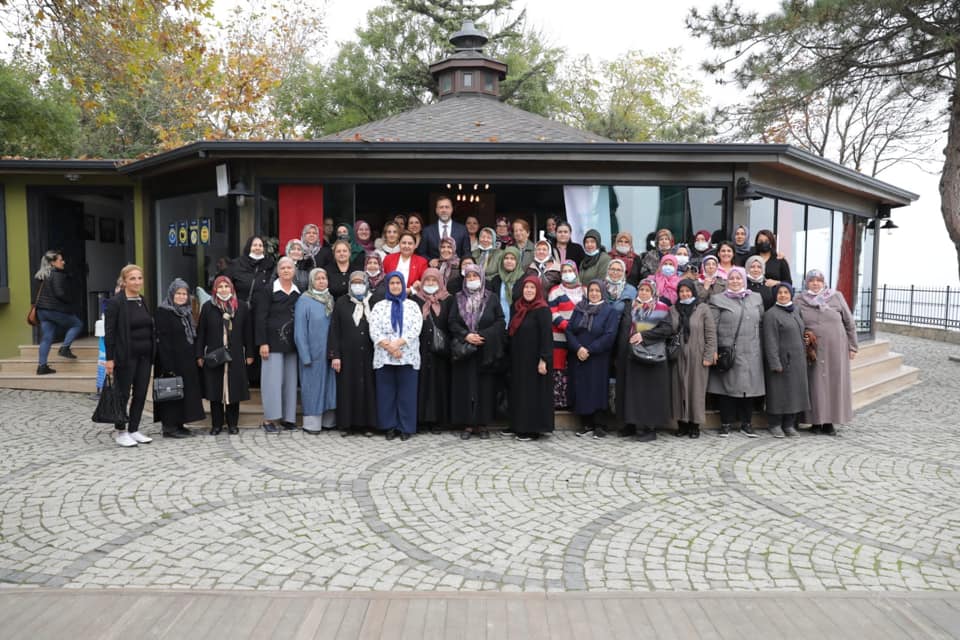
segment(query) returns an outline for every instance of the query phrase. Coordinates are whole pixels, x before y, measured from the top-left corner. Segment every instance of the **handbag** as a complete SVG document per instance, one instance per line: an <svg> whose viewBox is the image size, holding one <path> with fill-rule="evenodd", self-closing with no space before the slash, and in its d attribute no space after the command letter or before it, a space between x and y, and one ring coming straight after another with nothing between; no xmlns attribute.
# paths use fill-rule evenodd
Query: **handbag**
<svg viewBox="0 0 960 640"><path fill-rule="evenodd" d="M28 325L36 327L40 325L36 303L32 303L26 318ZM42 291L46 281L43 280L37 294L37 300L39 300L40 294Z"/></svg>
<svg viewBox="0 0 960 640"><path fill-rule="evenodd" d="M183 378L179 376L171 376L169 377L154 378L153 385L153 402L157 403L169 401L182 400L184 396L184 391Z"/></svg>
<svg viewBox="0 0 960 640"><path fill-rule="evenodd" d="M444 356L449 354L449 341L447 335L436 325L431 316L431 322L433 331L430 346L431 354L438 355Z"/></svg>
<svg viewBox="0 0 960 640"><path fill-rule="evenodd" d="M744 312L742 307L736 330L734 333L734 340L733 344L728 346L722 345L718 347L716 364L714 365L717 371L724 372L731 370L735 364L736 354L736 338L742 323Z"/></svg>
<svg viewBox="0 0 960 640"><path fill-rule="evenodd" d="M643 342L631 345L630 354L633 360L645 364L654 364L666 361L667 355L665 342L661 341L648 344Z"/></svg>
<svg viewBox="0 0 960 640"><path fill-rule="evenodd" d="M219 347L219 348L208 351L204 354L204 365L209 368L215 368L227 363L232 362L232 357L229 352L225 347Z"/></svg>
<svg viewBox="0 0 960 640"><path fill-rule="evenodd" d="M112 375L106 375L97 405L91 419L93 422L117 425L126 424L129 420L126 409L126 403Z"/></svg>
<svg viewBox="0 0 960 640"><path fill-rule="evenodd" d="M455 339L451 341L450 348L450 354L451 360L455 362L466 359L474 355L478 350L477 346L469 343L462 339Z"/></svg>

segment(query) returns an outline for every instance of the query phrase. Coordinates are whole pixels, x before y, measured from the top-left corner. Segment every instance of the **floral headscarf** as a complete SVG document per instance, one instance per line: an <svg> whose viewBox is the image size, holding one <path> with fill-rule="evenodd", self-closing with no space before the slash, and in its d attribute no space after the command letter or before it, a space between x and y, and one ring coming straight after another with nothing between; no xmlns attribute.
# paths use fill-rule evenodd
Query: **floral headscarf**
<svg viewBox="0 0 960 640"><path fill-rule="evenodd" d="M456 241L449 236L440 240L440 246L441 250L444 245L448 245L452 251L451 257L444 261L442 257L438 258L438 269L441 275L441 284L445 285L453 275L459 273L460 260L456 251Z"/></svg>
<svg viewBox="0 0 960 640"><path fill-rule="evenodd" d="M315 276L319 273L327 273L325 269L318 267L311 270L308 277L308 287L303 294L319 302L325 306L326 316L330 317L334 304L334 300L328 288L321 290L314 289Z"/></svg>
<svg viewBox="0 0 960 640"><path fill-rule="evenodd" d="M310 223L304 226L302 230L300 239L303 247L305 257L315 258L321 247L323 235L318 225ZM317 241L312 244L308 243L306 239L306 234L311 228L317 232Z"/></svg>
<svg viewBox="0 0 960 640"><path fill-rule="evenodd" d="M421 276L420 285L417 295L425 302L422 306L423 317L426 319L431 311L438 316L441 312L441 303L450 296L449 292L439 270L435 268L431 267L425 270ZM430 277L437 279L439 286L438 292L429 295L424 289L423 284Z"/></svg>
<svg viewBox="0 0 960 640"><path fill-rule="evenodd" d="M485 278L483 269L475 264L464 266L464 282L462 290L456 296L458 310L467 327L468 331L475 332L480 317L485 309L487 302L491 295L485 286ZM471 273L477 273L480 278L480 287L472 293L466 285L466 276Z"/></svg>
<svg viewBox="0 0 960 640"><path fill-rule="evenodd" d="M824 273L817 269L811 269L806 274L804 280L804 290L803 294L804 300L813 306L820 308L826 306L829 300L836 292L835 290L827 287ZM808 284L811 279L821 279L824 283L824 288L817 294L810 293Z"/></svg>
<svg viewBox="0 0 960 640"><path fill-rule="evenodd" d="M638 294L631 308L631 316L633 323L631 335L651 329L669 314L669 307L658 299L658 287L654 278L648 276L637 286ZM650 288L652 293L650 301L644 303L640 299L640 290L645 286Z"/></svg>
<svg viewBox="0 0 960 640"><path fill-rule="evenodd" d="M367 252L364 258L364 271L367 276L369 289L376 289L385 279L383 261L379 253L375 252ZM366 263L372 259L377 260L379 272L374 276L372 276L366 272Z"/></svg>
<svg viewBox="0 0 960 640"><path fill-rule="evenodd" d="M189 285L182 279L176 277L169 286L166 296L159 306L159 307L173 312L179 318L184 330L186 339L189 344L193 344L196 336L196 330L193 323L192 306L192 298ZM179 289L185 289L187 292L187 301L184 305L179 305L174 302L174 296Z"/></svg>

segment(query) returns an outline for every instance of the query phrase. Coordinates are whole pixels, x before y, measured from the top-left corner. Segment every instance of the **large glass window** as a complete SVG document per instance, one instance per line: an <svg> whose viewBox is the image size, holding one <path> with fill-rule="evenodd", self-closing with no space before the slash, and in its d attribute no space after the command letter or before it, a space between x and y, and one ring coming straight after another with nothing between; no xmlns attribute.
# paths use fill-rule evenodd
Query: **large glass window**
<svg viewBox="0 0 960 640"><path fill-rule="evenodd" d="M767 229L776 232L776 223L775 219L776 203L776 199L767 197L750 202L749 219L744 224L749 229L750 233L749 241L752 245L757 232L763 229ZM742 224L738 220L735 224Z"/></svg>
<svg viewBox="0 0 960 640"><path fill-rule="evenodd" d="M785 200L779 200L777 210L777 249L787 260L792 270L793 283L798 284L802 282L802 272L806 247L804 226L805 218L805 205ZM752 230L754 236L759 229Z"/></svg>
<svg viewBox="0 0 960 640"><path fill-rule="evenodd" d="M832 251L833 211L813 206L807 206L806 254L805 262L798 265L797 270L801 275L812 269L816 268L824 272L828 283L834 283L837 275L832 269Z"/></svg>
<svg viewBox="0 0 960 640"><path fill-rule="evenodd" d="M856 276L854 283L854 299L851 303L852 311L858 332L870 332L872 325L872 321L874 294L873 288L875 231L863 225L860 237L859 257Z"/></svg>

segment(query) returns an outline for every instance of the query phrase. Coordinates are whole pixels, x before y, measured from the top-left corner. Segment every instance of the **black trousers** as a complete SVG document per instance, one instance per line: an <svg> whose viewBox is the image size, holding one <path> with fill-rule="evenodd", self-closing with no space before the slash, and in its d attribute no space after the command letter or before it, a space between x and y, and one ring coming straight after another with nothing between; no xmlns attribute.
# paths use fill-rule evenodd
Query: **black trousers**
<svg viewBox="0 0 960 640"><path fill-rule="evenodd" d="M749 424L751 421L754 398L750 397L735 397L718 395L717 400L722 424L733 424L738 422L742 424Z"/></svg>
<svg viewBox="0 0 960 640"><path fill-rule="evenodd" d="M222 428L224 424L224 413L226 417L226 423L228 427L238 427L240 407L239 403L227 404L224 412L224 403L211 401L210 403L211 415L211 425L215 428Z"/></svg>
<svg viewBox="0 0 960 640"><path fill-rule="evenodd" d="M116 429L121 431L125 429L131 432L138 431L143 412L151 374L152 364L151 353L141 355L134 355L125 362L116 361L115 366L115 378L125 405L129 402L129 425L115 424Z"/></svg>

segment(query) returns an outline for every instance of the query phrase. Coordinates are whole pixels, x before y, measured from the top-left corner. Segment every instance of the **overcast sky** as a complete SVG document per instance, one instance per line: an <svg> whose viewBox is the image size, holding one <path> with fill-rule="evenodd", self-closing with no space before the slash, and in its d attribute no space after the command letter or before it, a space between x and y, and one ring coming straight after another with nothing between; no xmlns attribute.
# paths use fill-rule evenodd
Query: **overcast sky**
<svg viewBox="0 0 960 640"><path fill-rule="evenodd" d="M562 46L575 55L586 53L598 58L613 58L631 49L640 49L652 53L673 47L680 47L691 74L700 79L716 103L735 101L738 96L730 86L722 89L698 69L699 62L710 55L703 42L691 37L685 29L684 20L691 6L707 9L713 3L701 0L654 2L628 2L618 0L518 0L516 7L526 6L529 24L541 28L551 44ZM939 212L939 165L932 164L928 173L909 166L893 168L881 174L879 178L920 195L920 200L908 208L894 210L893 218L900 227L892 235L882 232L879 283L937 286L958 285L956 254L948 237ZM367 11L381 3L373 0L316 0L314 6L325 8L328 56L337 50L336 43L352 39L355 28L363 23ZM775 0L741 0L741 5L763 12L775 10L779 3ZM904 268L903 256L923 255L919 261L911 260L909 270Z"/></svg>

